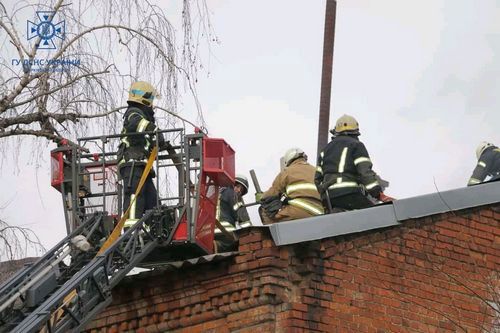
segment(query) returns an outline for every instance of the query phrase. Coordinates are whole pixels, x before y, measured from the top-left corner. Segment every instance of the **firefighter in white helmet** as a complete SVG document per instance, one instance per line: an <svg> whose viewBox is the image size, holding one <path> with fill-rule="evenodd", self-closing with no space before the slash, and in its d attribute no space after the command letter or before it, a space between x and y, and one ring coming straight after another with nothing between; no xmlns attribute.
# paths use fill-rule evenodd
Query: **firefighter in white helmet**
<svg viewBox="0 0 500 333"><path fill-rule="evenodd" d="M236 246L236 240L232 233L237 229L251 226L250 218L247 210L244 206L243 196L247 194L249 186L248 179L243 175L236 175L235 179L235 183L233 187L227 187L221 188L219 196L216 217L226 232L224 232L216 226L214 232L214 236L215 252L224 252L234 250Z"/></svg>
<svg viewBox="0 0 500 333"><path fill-rule="evenodd" d="M348 210L366 208L374 204L367 196L367 192L376 199L379 199L382 192L376 173L372 169L372 164L369 155L365 146L358 138L360 134L359 129L359 125L354 117L348 115L344 115L337 120L334 130L329 131L333 134L332 140L319 154L315 178L315 182L319 191L322 195L325 208Z"/></svg>
<svg viewBox="0 0 500 333"><path fill-rule="evenodd" d="M492 180L500 179L500 149L496 146L491 143L482 141L478 146L476 150L476 155L478 162L468 182L468 186L478 184L482 182L489 176L491 181Z"/></svg>
<svg viewBox="0 0 500 333"><path fill-rule="evenodd" d="M157 91L149 82L139 81L133 83L129 90L129 96L127 102L129 106L126 111L123 117L123 125L121 142L119 147L118 156L119 173L123 181L123 210L126 211L128 207L133 200L136 190L150 154L156 142L155 134L140 134L144 132L151 132L156 131L157 127L155 123L153 104L154 99L159 97ZM154 170L152 170L148 176L140 194L132 205L129 214L129 218L125 221L124 228L128 228L134 225L142 216L146 210L151 209L156 205L157 199L157 192L152 180L154 176ZM158 143L162 149L165 143L163 135L159 135Z"/></svg>
<svg viewBox="0 0 500 333"><path fill-rule="evenodd" d="M259 211L263 224L292 220L310 217L323 214L323 209L319 194L314 183L314 178L315 168L307 162L307 156L303 150L299 148L291 148L284 154L283 159L285 168L276 176L271 187L265 193L256 193L256 201L262 202Z"/></svg>

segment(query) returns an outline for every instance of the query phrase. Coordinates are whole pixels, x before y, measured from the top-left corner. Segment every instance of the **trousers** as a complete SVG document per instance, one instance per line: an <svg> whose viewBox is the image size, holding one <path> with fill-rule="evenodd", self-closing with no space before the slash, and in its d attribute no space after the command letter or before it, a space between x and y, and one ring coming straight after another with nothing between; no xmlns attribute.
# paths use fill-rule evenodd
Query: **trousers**
<svg viewBox="0 0 500 333"><path fill-rule="evenodd" d="M306 218L316 216L303 209L294 206L288 205L284 205L274 217L270 217L263 208L262 205L258 210L261 220L264 225L280 222L293 220Z"/></svg>
<svg viewBox="0 0 500 333"><path fill-rule="evenodd" d="M351 210L367 208L373 206L374 204L367 196L362 193L358 192L344 195L338 197L334 197L330 196L330 200L332 208L338 208L347 210Z"/></svg>
<svg viewBox="0 0 500 333"><path fill-rule="evenodd" d="M144 185L135 202L130 209L129 219L133 220L137 220L141 218L146 210L154 208L157 203L157 191L154 185L151 173L147 178ZM133 168L129 165L122 166L120 169L120 175L123 180L123 212L125 212L131 203L132 197L135 193L139 184L141 177L146 165L139 165L135 164Z"/></svg>

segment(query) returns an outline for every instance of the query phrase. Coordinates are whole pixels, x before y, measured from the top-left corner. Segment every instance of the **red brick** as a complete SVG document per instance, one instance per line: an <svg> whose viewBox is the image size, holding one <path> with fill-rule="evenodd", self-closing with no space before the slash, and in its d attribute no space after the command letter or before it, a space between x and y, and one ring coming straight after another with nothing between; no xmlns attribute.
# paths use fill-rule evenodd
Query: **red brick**
<svg viewBox="0 0 500 333"><path fill-rule="evenodd" d="M113 292L114 303L90 324L87 331L123 331L128 330L150 332L164 331L189 332L312 332L316 331L361 332L450 332L458 330L453 321L462 323L471 332L479 332L476 326L492 322L484 319L485 306L470 290L488 299L488 284L500 265L500 223L500 214L486 207L469 213L465 211L405 221L398 227L329 239L312 243L302 251L296 245L276 247L265 229L240 231L240 255L223 263L209 263L149 277L127 277L128 282L118 286Z"/></svg>
<svg viewBox="0 0 500 333"><path fill-rule="evenodd" d="M267 247L269 248L264 248L260 250L254 252L255 258L268 257L280 257L280 252L279 248L275 247Z"/></svg>

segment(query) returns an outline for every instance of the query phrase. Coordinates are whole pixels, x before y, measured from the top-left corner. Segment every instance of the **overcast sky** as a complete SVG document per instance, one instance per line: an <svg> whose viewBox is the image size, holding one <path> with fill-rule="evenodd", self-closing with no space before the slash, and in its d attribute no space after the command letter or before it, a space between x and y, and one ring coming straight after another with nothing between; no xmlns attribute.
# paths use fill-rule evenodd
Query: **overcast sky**
<svg viewBox="0 0 500 333"><path fill-rule="evenodd" d="M468 0L338 0L333 81L331 123L344 113L352 115L360 122L361 137L374 161L374 170L391 183L385 194L398 198L411 197L436 191L435 183L440 191L464 186L476 163L475 148L482 139L499 144L500 102L500 3L495 0L472 1ZM255 169L265 191L279 171L279 158L290 147L298 146L305 150L314 164L316 159L317 123L319 104L325 1L256 0L250 1L208 0L214 26L220 43L211 47L211 58L205 57L204 63L210 74L201 72L198 90L210 136L225 138L237 152L237 170L248 175L248 170ZM49 166L46 162L36 171L33 165L24 165L14 174L12 164L3 163L0 178L0 207L10 203L0 212L1 217L14 224L28 225L37 232L48 248L65 235L61 197L50 187ZM192 103L187 95L180 107L184 116L195 119ZM254 192L253 187L245 200L251 203Z"/></svg>

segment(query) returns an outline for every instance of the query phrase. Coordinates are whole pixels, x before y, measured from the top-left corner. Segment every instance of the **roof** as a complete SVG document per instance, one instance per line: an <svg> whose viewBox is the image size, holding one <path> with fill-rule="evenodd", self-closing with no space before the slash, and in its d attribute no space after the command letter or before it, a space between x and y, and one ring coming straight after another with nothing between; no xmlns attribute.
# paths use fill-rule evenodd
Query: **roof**
<svg viewBox="0 0 500 333"><path fill-rule="evenodd" d="M269 225L250 227L269 229L274 242L278 246L310 241L373 230L388 227L399 226L405 220L481 206L500 202L500 181L494 181L473 186L397 200L391 203L385 203L370 208L340 213L323 215L304 219L282 222ZM192 266L226 260L235 256L239 252L225 252L174 262L156 262L152 264L142 264L140 268L153 269L152 271L143 272L139 274L141 278L150 276L161 275L163 271L168 271L187 268ZM138 275L128 277L135 279Z"/></svg>
<svg viewBox="0 0 500 333"><path fill-rule="evenodd" d="M140 271L135 273L139 273L140 277L146 277L158 275L162 275L162 272L176 270L203 264L221 261L231 258L239 253L234 251L232 252L216 253L195 258L172 262L172 261L150 263L146 264L141 264L140 267L142 269L153 269L148 271ZM134 279L139 275L130 275L127 279L131 278Z"/></svg>
<svg viewBox="0 0 500 333"><path fill-rule="evenodd" d="M39 258L35 257L28 257L22 259L16 260L12 260L8 261L0 262L0 284L1 284L5 281L6 281L18 271L22 268L32 263L36 262Z"/></svg>
<svg viewBox="0 0 500 333"><path fill-rule="evenodd" d="M473 186L397 200L392 203L379 205L365 209L333 214L324 215L303 219L272 224L268 226L274 241L277 246L297 243L321 239L399 225L405 220L481 206L500 202L500 181L494 181Z"/></svg>

